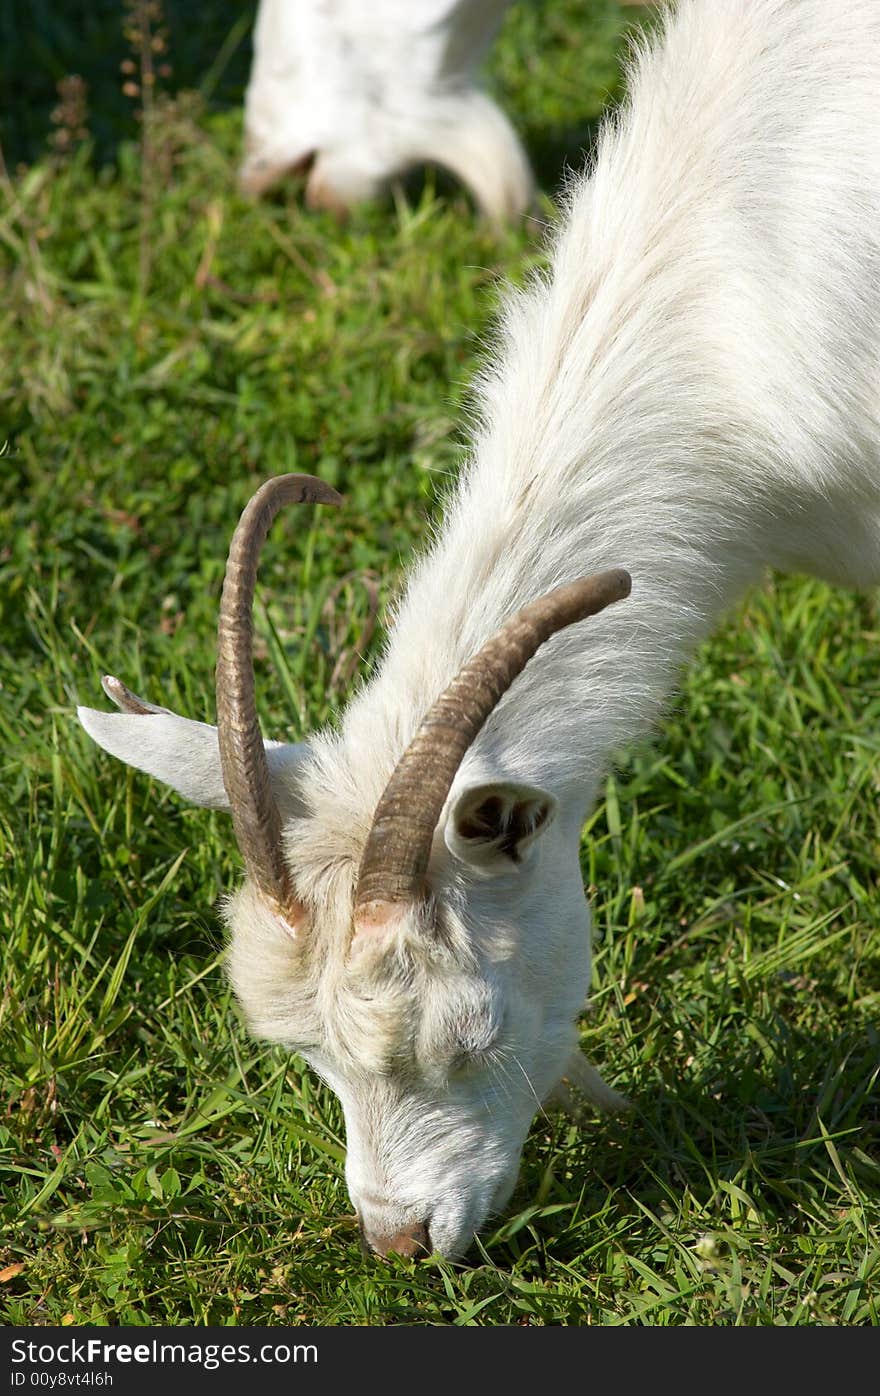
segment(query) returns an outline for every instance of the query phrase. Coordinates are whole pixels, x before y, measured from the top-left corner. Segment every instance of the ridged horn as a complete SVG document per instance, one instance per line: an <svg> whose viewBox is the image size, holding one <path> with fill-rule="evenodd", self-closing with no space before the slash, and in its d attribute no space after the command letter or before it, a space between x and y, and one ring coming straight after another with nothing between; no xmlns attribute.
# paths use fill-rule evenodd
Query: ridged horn
<svg viewBox="0 0 880 1396"><path fill-rule="evenodd" d="M460 763L470 745L505 692L544 642L561 629L595 614L631 593L631 576L623 569L614 569L558 587L518 611L461 670L433 705L396 767L377 805L359 870L354 915L356 927L383 923L395 907L418 901L424 895L426 874L434 832Z"/></svg>
<svg viewBox="0 0 880 1396"><path fill-rule="evenodd" d="M275 516L284 505L294 503L341 504L341 496L326 483L309 475L289 474L267 480L251 499L242 514L231 541L220 604L216 674L216 698L219 746L223 781L228 796L235 835L247 874L265 900L292 924L299 918L303 910L293 893L283 853L280 815L271 789L267 759L256 713L253 665L253 608L259 552Z"/></svg>

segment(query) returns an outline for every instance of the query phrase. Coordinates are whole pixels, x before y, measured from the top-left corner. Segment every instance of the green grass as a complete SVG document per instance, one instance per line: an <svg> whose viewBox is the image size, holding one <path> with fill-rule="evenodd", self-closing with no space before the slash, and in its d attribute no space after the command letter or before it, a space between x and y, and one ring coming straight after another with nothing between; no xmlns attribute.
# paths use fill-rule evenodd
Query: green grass
<svg viewBox="0 0 880 1396"><path fill-rule="evenodd" d="M222 817L195 810L97 752L73 720L75 700L99 704L102 671L191 716L212 718L213 631L225 549L240 508L264 476L293 468L319 473L345 492L346 508L278 525L262 566L258 684L266 728L295 737L334 716L350 687L354 653L369 633L374 585L384 607L462 455L467 396L504 276L520 280L542 255L529 229L494 237L476 222L461 191L431 175L344 226L301 212L296 190L254 207L233 192L240 116L202 118L183 103L164 116L148 168L134 146L97 174L84 151L66 163L39 162L7 189L2 213L0 575L0 744L0 1314L5 1323L874 1325L880 1308L880 1031L877 604L800 579L774 579L698 655L654 745L624 755L583 837L583 865L597 919L594 1001L582 1029L592 1057L636 1105L627 1119L539 1117L530 1136L515 1200L462 1265L363 1258L342 1179L343 1130L337 1103L296 1061L247 1038L224 982L217 898L239 876L230 830ZM548 192L617 88L621 16L615 3L561 0L551 8L514 7L494 56L494 81L531 142Z"/></svg>

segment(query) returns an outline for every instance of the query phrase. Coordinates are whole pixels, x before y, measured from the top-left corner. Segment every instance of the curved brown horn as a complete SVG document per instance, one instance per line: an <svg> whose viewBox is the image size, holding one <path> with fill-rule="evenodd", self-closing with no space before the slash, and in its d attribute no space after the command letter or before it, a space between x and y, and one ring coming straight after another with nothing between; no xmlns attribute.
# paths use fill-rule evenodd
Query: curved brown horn
<svg viewBox="0 0 880 1396"><path fill-rule="evenodd" d="M382 923L392 907L416 901L422 896L434 832L455 775L467 749L499 701L542 643L561 629L583 619L628 596L631 588L630 574L622 569L614 569L561 586L521 609L467 663L433 705L398 764L377 806L360 867L355 902L355 921L359 924Z"/></svg>
<svg viewBox="0 0 880 1396"><path fill-rule="evenodd" d="M288 474L266 481L247 504L231 540L220 606L216 676L218 733L223 781L228 796L235 835L248 874L264 898L292 922L303 910L292 892L282 847L280 817L270 786L268 766L256 712L253 667L253 607L259 552L277 512L287 503L342 503L340 494L324 482L308 475Z"/></svg>

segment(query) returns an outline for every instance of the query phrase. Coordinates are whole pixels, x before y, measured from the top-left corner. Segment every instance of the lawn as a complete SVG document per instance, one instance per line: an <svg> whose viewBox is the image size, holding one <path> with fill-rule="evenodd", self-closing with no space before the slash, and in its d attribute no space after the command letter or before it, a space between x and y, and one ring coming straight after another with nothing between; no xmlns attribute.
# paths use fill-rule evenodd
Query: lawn
<svg viewBox="0 0 880 1396"><path fill-rule="evenodd" d="M190 716L213 720L214 625L226 546L241 507L265 476L292 469L318 473L345 493L345 508L276 527L260 573L258 689L266 729L294 738L335 717L353 682L357 653L378 654L385 606L429 528L465 449L470 383L484 355L503 279L519 282L543 259L539 223L493 235L452 182L429 172L343 225L302 211L296 186L257 206L234 191L241 111L206 110L203 92L163 100L142 141L123 142L110 165L79 141L11 171L1 187L0 734L0 1318L5 1324L874 1325L880 1312L880 886L878 603L801 579L772 577L698 654L655 739L622 755L583 836L582 858L595 909L595 981L582 1035L603 1075L635 1102L627 1118L538 1116L527 1144L519 1190L461 1264L364 1258L344 1186L341 1111L300 1062L248 1038L225 983L218 899L240 873L225 817L195 809L96 750L72 717L76 701L101 706L100 674L117 673L137 691ZM547 222L566 163L578 166L603 106L619 97L624 28L637 20L613 0L523 1L507 16L490 75L537 163Z"/></svg>

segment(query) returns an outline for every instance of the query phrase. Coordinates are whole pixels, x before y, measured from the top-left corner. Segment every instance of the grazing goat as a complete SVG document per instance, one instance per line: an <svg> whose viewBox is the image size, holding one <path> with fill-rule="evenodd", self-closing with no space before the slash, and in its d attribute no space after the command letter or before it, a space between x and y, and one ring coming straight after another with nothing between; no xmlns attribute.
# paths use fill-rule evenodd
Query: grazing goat
<svg viewBox="0 0 880 1396"><path fill-rule="evenodd" d="M880 11L876 0L685 0L631 66L627 108L604 126L591 174L572 183L548 273L509 298L496 360L481 380L482 421L437 539L410 576L378 673L353 701L339 727L299 746L263 745L255 722L249 622L258 544L284 496L336 502L329 487L293 476L267 484L248 508L233 542L221 609L217 730L148 705L107 679L122 715L80 710L83 725L104 748L203 804L230 807L248 878L228 907L231 978L254 1032L299 1050L342 1099L348 1140L347 1180L366 1240L377 1252L461 1254L487 1217L508 1201L535 1107L566 1077L602 1106L620 1101L578 1054L575 1021L590 981L589 919L578 859L580 830L613 751L653 721L690 650L768 564L860 588L880 582Z"/></svg>
<svg viewBox="0 0 880 1396"><path fill-rule="evenodd" d="M523 213L533 197L529 162L505 114L478 84L476 74L510 0L290 0L261 0L254 35L254 59L245 101L245 157L239 180L245 192L259 195L291 170L307 170L306 203L340 212L379 193L396 177L419 163L432 162L451 170L470 190L483 212L495 222Z"/></svg>

